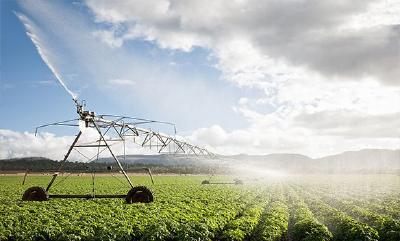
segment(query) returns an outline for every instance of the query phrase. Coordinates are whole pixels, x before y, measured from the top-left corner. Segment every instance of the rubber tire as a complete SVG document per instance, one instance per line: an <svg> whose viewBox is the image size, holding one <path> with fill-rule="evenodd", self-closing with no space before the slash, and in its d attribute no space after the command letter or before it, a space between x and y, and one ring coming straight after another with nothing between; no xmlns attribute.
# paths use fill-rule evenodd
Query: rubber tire
<svg viewBox="0 0 400 241"><path fill-rule="evenodd" d="M44 188L36 186L35 187L31 187L26 190L23 195L22 198L23 201L45 201L49 200L49 199L48 195Z"/></svg>
<svg viewBox="0 0 400 241"><path fill-rule="evenodd" d="M135 186L137 187L133 187L128 193L126 197L126 203L130 204L139 202L142 203L148 203L153 202L154 198L152 193L147 187L143 186Z"/></svg>
<svg viewBox="0 0 400 241"><path fill-rule="evenodd" d="M209 184L211 183L207 180L204 180L200 183L203 184Z"/></svg>

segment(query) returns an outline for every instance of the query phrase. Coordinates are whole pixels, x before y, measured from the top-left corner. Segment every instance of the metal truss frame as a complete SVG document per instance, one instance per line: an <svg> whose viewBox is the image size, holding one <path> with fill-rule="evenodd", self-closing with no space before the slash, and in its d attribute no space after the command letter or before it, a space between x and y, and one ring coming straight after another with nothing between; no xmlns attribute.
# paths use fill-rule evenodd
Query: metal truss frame
<svg viewBox="0 0 400 241"><path fill-rule="evenodd" d="M176 134L176 126L172 123L131 117L112 115L97 115L93 112L85 111L82 105L76 102L77 110L79 118L58 122L48 124L37 127L35 131L35 136L39 129L50 126L70 126L79 127L79 121L84 122L86 128L91 128L97 131L99 135L99 139L93 142L77 144L83 132L79 131L49 183L45 189L46 193L49 191L71 153L73 149L90 161L99 157L99 154L106 150L109 152L127 181L132 188L134 187L132 182L123 167L119 159L112 149L114 143L122 142L124 149L124 159L125 157L125 142L133 139L133 142L143 147L152 149L159 153L170 154L182 154L192 156L199 156L216 157L216 155L204 148L189 143L172 136L144 128L138 126L144 124L160 123L172 126L174 130L174 134ZM79 150L81 148L97 148L97 154L90 158L86 156ZM94 192L92 196L84 195L49 195L49 197L67 198L82 197L94 197ZM102 195L98 197L121 197L127 195Z"/></svg>

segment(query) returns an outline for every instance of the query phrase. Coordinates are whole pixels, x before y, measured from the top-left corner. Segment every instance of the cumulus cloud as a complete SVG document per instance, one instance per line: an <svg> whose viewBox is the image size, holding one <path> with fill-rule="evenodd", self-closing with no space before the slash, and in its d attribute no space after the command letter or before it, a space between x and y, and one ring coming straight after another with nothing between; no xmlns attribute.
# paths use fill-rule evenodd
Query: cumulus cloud
<svg viewBox="0 0 400 241"><path fill-rule="evenodd" d="M72 43L85 42L84 46L69 44L76 48L76 59L92 59L81 64L96 70L95 76L103 80L100 85L130 86L138 91L134 95L153 96L165 96L166 100L156 103L160 110L167 110L173 102L183 106L178 115L191 111L197 113L199 125L211 117L232 108L248 125L228 130L224 121L198 129L186 137L192 141L220 153L249 153L294 152L316 156L364 148L399 148L399 143L400 77L400 3L395 0L379 1L375 0L337 1L293 1L289 0L277 1L213 1L206 4L202 1L170 1L166 0L130 1L85 0L86 5L93 14L96 28L86 27L77 33L90 32L83 40L75 31L80 24L76 22L65 29ZM161 76L166 79L165 68L154 72L154 65L141 64L137 57L123 52L125 44L133 40L145 41L167 50L190 52L197 47L208 50L211 57L216 59L215 68L219 70L223 79L241 88L243 96L238 98L233 108L226 101L228 93L215 89L212 83L200 82L169 78L162 82L155 80ZM54 22L62 25L62 21L55 21L57 10L46 7L35 10L44 22ZM112 63L99 61L105 56L116 56ZM263 94L255 96L244 94L256 90ZM174 85L173 95L163 90ZM202 96L201 100L195 101L193 96ZM194 118L184 117L185 121L194 121ZM114 70L125 74L115 76ZM133 72L130 66L140 66ZM50 14L45 18L46 8Z"/></svg>
<svg viewBox="0 0 400 241"><path fill-rule="evenodd" d="M0 159L9 158L32 157L45 157L61 161L75 138L75 136L56 136L55 134L47 132L38 133L37 135L29 132L21 132L3 129L0 129ZM94 160L97 158L97 148L74 148L69 157L68 160L73 161L82 161L86 162ZM83 133L77 143L77 145L82 144L92 144L100 138L98 134L93 128L85 128L84 125L80 125L80 129ZM126 154L155 154L150 150L139 147L130 137L125 144L125 150ZM110 144L114 154L121 156L124 152L123 142L118 142ZM107 149L102 146L99 150L99 158L111 156ZM106 139L111 138L107 134Z"/></svg>
<svg viewBox="0 0 400 241"><path fill-rule="evenodd" d="M400 104L400 93L398 89L389 87L382 88L378 82L368 82L363 85L353 82L335 84L320 80L305 81L285 81L280 84L280 88L276 88L272 98L268 97L261 99L241 99L234 110L249 122L249 127L228 131L222 131L218 128L214 127L199 129L192 134L191 140L208 146L220 152L233 154L242 153L254 153L261 154L277 152L293 152L310 155L316 157L348 150L356 150L364 148L386 148L395 149L400 147ZM215 135L220 137L211 137Z"/></svg>
<svg viewBox="0 0 400 241"><path fill-rule="evenodd" d="M154 9L144 6L137 8L138 3L134 1L125 2L121 8L118 4L112 6L106 1L96 1L86 0L87 4L96 16L97 21L110 23L114 26L124 24L126 30L124 40L143 38L157 43L160 47L188 51L197 46L210 49L218 61L216 65L225 79L243 88L254 88L264 91L264 97L251 98L247 96L239 100L234 110L249 122L249 127L227 131L220 124L194 131L191 141L199 141L222 152L236 153L241 152L263 153L296 151L313 155L349 149L355 149L372 145L397 148L400 142L398 132L400 125L396 118L400 112L400 93L398 77L400 73L400 2L393 1L220 1L205 5L202 1L161 1L160 8Z"/></svg>
<svg viewBox="0 0 400 241"><path fill-rule="evenodd" d="M253 113L253 117L259 115L257 119L253 119L248 127L241 129L236 129L228 132L218 125L207 128L202 128L195 131L187 138L194 142L208 147L212 151L219 153L232 154L247 153L256 154L279 153L293 153L306 154L312 157L319 157L331 154L335 154L350 150L356 150L367 148L398 149L400 145L399 120L399 113L387 115L370 116L358 115L351 113L343 113L326 112L307 115L301 114L300 115L280 117L275 114L260 115L259 113Z"/></svg>
<svg viewBox="0 0 400 241"><path fill-rule="evenodd" d="M296 117L297 124L306 128L313 130L318 133L327 135L346 136L357 138L400 138L400 112L388 114L376 115L369 115L351 112L352 111L322 111L309 114L302 113Z"/></svg>
<svg viewBox="0 0 400 241"><path fill-rule="evenodd" d="M34 133L22 132L17 132L9 130L0 129L0 158L9 158L31 156L41 156L51 158L58 160L61 159L64 152L68 144L72 143L73 137L57 137L51 133L43 133L35 137Z"/></svg>
<svg viewBox="0 0 400 241"><path fill-rule="evenodd" d="M400 18L394 9L400 9L398 2L394 1L276 1L221 1L205 4L201 1L153 1L143 4L136 1L119 1L115 2L86 0L86 3L96 16L96 21L112 23L113 27L124 24L126 29L122 34L118 31L119 40L123 39L142 38L155 41L162 47L188 51L195 46L210 48L218 54L225 51L225 45L239 38L244 38L246 42L264 55L277 60L282 59L291 65L305 67L324 75L346 79L362 78L366 76L373 77L385 83L392 84L398 84L400 53ZM365 20L365 16L372 15L381 24L372 26Z"/></svg>

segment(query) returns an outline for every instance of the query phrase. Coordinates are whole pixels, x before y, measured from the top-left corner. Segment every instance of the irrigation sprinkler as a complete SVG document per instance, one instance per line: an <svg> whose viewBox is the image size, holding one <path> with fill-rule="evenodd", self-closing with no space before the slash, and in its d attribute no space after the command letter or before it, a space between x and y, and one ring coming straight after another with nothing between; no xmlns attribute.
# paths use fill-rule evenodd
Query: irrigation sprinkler
<svg viewBox="0 0 400 241"><path fill-rule="evenodd" d="M208 179L202 181L201 184L204 185L214 184L225 185L229 184L238 185L242 185L244 184L242 180L240 179L234 179L233 182L211 182L210 177L210 179L206 180Z"/></svg>
<svg viewBox="0 0 400 241"><path fill-rule="evenodd" d="M233 182L212 182L211 180L215 173L213 172L208 179L203 180L201 183L202 185L217 184L223 184L221 185L228 184L240 185L244 184L242 180L237 178L233 179Z"/></svg>
<svg viewBox="0 0 400 241"><path fill-rule="evenodd" d="M78 118L44 125L37 127L35 133L36 134L40 128L51 126L68 126L79 127L79 122L83 123L85 127L93 129L98 135L97 141L82 143L79 142L83 132L80 129L52 177L46 188L36 186L28 188L23 195L22 200L29 201L45 201L54 198L125 198L126 203L131 203L140 202L145 203L154 202L153 194L150 189L144 186L134 186L130 178L123 167L112 146L117 143L122 143L124 148L124 160L125 158L125 142L133 139L133 143L154 150L159 153L170 154L181 154L195 156L205 156L214 157L215 155L207 150L198 146L188 143L175 137L148 129L139 127L139 125L157 123L165 124L172 126L176 135L176 129L173 123L164 122L139 118L113 115L96 115L95 112L84 110L84 105L74 99L77 110ZM92 161L99 158L99 154L107 150L130 186L130 191L126 194L95 194L94 187L92 194L52 194L50 191L72 151L76 151L89 161ZM80 151L85 148L97 148L97 154L92 157L88 157ZM153 179L150 169L147 170L153 183ZM95 176L93 173L93 187Z"/></svg>

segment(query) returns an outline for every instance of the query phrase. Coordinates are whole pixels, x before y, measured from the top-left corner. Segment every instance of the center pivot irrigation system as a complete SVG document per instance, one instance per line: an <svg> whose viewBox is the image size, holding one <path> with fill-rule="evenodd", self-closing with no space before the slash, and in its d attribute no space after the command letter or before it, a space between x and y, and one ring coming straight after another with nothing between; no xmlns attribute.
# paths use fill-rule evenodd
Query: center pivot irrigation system
<svg viewBox="0 0 400 241"><path fill-rule="evenodd" d="M93 112L84 110L84 104L74 100L79 118L44 125L37 128L35 134L36 134L39 128L51 126L69 126L80 127L79 122L86 128L94 129L99 135L96 141L81 143L78 142L82 134L82 127L79 131L53 176L46 188L36 186L28 188L23 195L22 200L31 201L45 201L51 198L125 198L127 203L142 202L147 203L153 201L153 194L146 186L134 186L131 180L112 147L114 144L123 144L124 158L125 160L125 144L127 140L132 142L164 154L182 154L192 156L199 156L216 157L216 155L203 148L188 143L166 134L139 127L139 125L157 123L165 124L173 126L175 135L176 131L175 125L171 123L123 116L111 115L97 115ZM97 159L102 152L108 151L131 188L127 194L95 194L93 189L93 194L50 194L50 190L68 158L73 150L76 151L90 161ZM97 154L92 157L88 157L81 152L82 148L97 148ZM151 178L152 178L150 170L148 170ZM94 173L93 175L93 186L94 184Z"/></svg>

